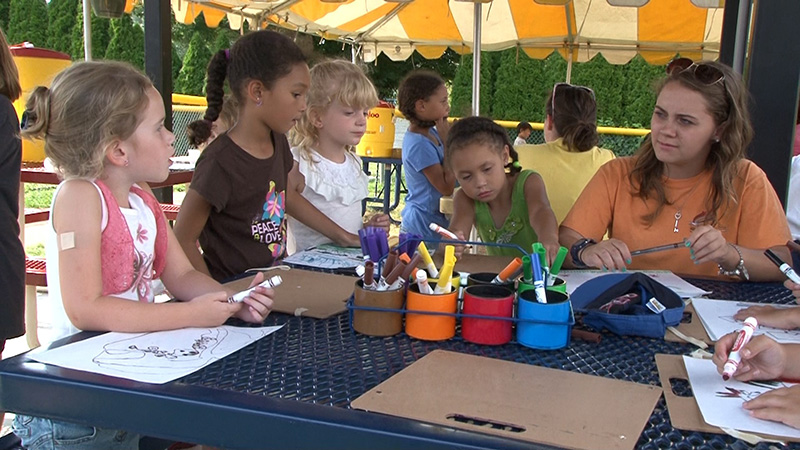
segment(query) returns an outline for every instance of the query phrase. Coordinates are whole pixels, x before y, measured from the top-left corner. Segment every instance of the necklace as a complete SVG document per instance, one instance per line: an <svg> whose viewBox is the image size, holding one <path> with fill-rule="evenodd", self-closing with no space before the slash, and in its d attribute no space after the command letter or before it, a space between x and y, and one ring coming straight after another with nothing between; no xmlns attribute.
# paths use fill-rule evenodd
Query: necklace
<svg viewBox="0 0 800 450"><path fill-rule="evenodd" d="M691 197L693 193L699 185L703 180L702 177L692 188L686 196L685 200L682 203L680 207L678 207L676 212L674 215L675 221L673 229L673 233L679 233L679 221L682 217L682 210L683 208Z"/></svg>

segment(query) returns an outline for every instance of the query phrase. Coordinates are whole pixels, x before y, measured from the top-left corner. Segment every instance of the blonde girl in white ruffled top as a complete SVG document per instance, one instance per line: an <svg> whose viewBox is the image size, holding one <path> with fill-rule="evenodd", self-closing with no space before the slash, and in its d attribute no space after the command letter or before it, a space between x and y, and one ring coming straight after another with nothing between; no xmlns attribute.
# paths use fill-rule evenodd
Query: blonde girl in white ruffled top
<svg viewBox="0 0 800 450"><path fill-rule="evenodd" d="M358 66L343 60L329 60L317 64L311 70L311 85L307 95L307 109L296 126L293 152L294 164L288 176L286 210L289 215L288 228L288 253L292 253L327 243L333 243L343 246L359 246L358 230L363 226L374 226L388 229L390 222L388 215L375 215L364 224L361 214L361 203L368 193L368 179L362 170L362 162L353 150L365 133L368 111L378 103L377 93L372 83Z"/></svg>

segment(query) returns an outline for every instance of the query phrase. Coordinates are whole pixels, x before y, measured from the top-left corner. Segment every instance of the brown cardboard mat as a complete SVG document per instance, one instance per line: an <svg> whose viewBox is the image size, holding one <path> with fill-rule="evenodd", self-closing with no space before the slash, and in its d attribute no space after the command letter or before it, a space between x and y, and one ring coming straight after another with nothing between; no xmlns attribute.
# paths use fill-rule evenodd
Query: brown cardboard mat
<svg viewBox="0 0 800 450"><path fill-rule="evenodd" d="M445 426L492 434L519 440L573 448L633 449L662 392L658 387L559 370L440 350L435 350L350 403L354 408L404 417Z"/></svg>

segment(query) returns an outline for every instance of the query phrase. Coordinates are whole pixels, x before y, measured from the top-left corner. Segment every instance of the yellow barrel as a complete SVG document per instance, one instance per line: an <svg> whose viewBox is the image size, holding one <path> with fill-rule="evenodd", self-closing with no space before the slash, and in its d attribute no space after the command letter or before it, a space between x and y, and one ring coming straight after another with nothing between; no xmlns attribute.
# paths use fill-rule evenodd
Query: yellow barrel
<svg viewBox="0 0 800 450"><path fill-rule="evenodd" d="M37 86L49 86L56 74L71 64L70 55L48 49L29 47L25 43L9 47L19 72L22 94L20 98L14 102L14 106L20 119L25 108L25 104L30 93ZM29 162L40 162L45 159L44 142L38 139L33 141L26 139L22 139L22 160Z"/></svg>
<svg viewBox="0 0 800 450"><path fill-rule="evenodd" d="M370 110L368 115L366 131L360 142L356 148L356 153L361 156L388 158L392 157L392 151L395 135L395 126L393 120L394 107L382 101L378 106Z"/></svg>

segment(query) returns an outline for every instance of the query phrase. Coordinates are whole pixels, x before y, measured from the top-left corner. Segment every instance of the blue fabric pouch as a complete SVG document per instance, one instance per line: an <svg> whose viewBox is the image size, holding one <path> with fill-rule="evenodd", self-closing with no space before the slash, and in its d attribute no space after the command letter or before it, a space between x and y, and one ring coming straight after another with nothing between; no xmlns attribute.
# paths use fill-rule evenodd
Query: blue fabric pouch
<svg viewBox="0 0 800 450"><path fill-rule="evenodd" d="M573 307L576 311L584 313L583 324L600 331L606 329L616 334L658 338L663 338L667 327L679 325L686 304L675 292L646 275L638 273L628 274L608 274L593 279L579 286L570 296ZM601 307L620 297L632 293L638 295L638 301L625 306L622 311L612 313L601 311ZM647 305L654 298L658 303L651 308ZM661 310L657 314L652 309ZM663 308L658 308L659 303Z"/></svg>

